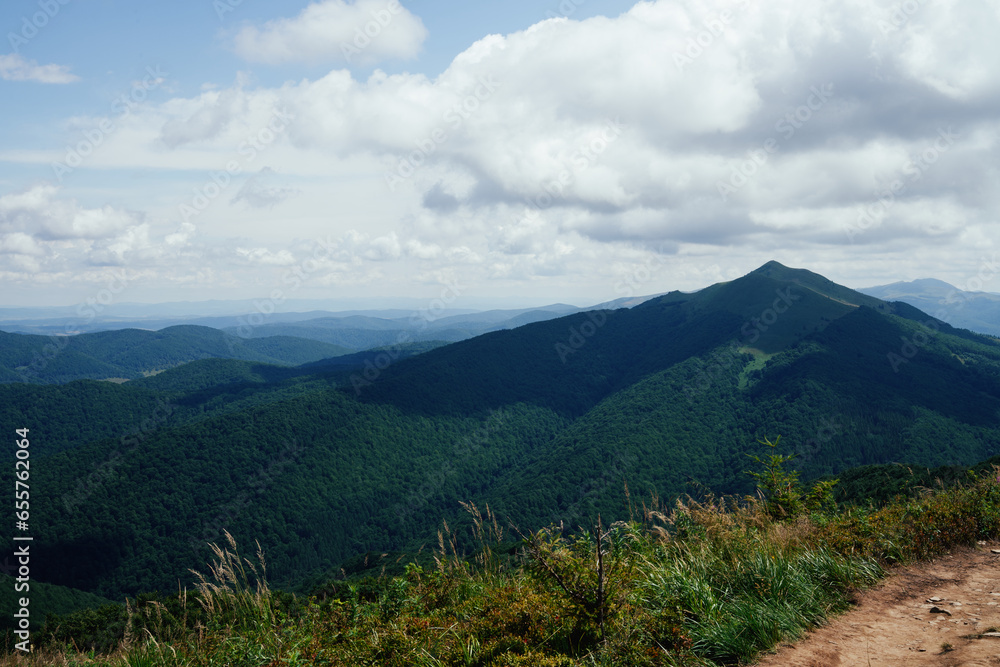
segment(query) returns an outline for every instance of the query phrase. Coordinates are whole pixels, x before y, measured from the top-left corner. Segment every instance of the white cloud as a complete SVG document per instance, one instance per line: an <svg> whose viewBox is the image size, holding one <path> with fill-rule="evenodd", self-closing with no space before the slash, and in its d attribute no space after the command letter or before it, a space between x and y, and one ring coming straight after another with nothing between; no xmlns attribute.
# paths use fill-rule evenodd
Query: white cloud
<svg viewBox="0 0 1000 667"><path fill-rule="evenodd" d="M7 254L34 256L39 256L44 254L43 250L33 237L22 232L14 232L0 236L0 253Z"/></svg>
<svg viewBox="0 0 1000 667"><path fill-rule="evenodd" d="M245 116L248 110L246 96L242 94L243 77L240 77L236 87L222 91L206 91L196 103L188 106L193 107L188 117L173 117L165 123L161 130L161 136L164 143L171 148L190 143L212 139L227 128L231 121L241 114Z"/></svg>
<svg viewBox="0 0 1000 667"><path fill-rule="evenodd" d="M33 81L52 84L64 84L79 81L79 77L72 74L67 66L53 64L41 65L32 60L28 60L16 53L0 55L0 79L14 81Z"/></svg>
<svg viewBox="0 0 1000 667"><path fill-rule="evenodd" d="M238 247L235 252L237 256L242 258L252 264L284 266L292 266L295 262L295 258L288 250L282 250L277 252L273 252L269 249L260 247L254 248L246 248Z"/></svg>
<svg viewBox="0 0 1000 667"><path fill-rule="evenodd" d="M248 61L275 64L298 62L370 65L384 60L411 58L418 53L427 33L422 21L401 5L398 0L360 0L350 3L340 0L324 0L308 5L296 18L272 20L262 27L246 26L235 36L234 45L237 54Z"/></svg>
<svg viewBox="0 0 1000 667"><path fill-rule="evenodd" d="M178 230L165 236L163 241L169 246L182 247L188 245L197 231L196 225L186 222L180 225Z"/></svg>
<svg viewBox="0 0 1000 667"><path fill-rule="evenodd" d="M41 184L19 193L0 196L0 270L8 280L50 283L62 277L71 281L74 287L80 287L83 276L94 274L93 267L126 266L138 265L146 268L159 262L163 255L160 245L151 237L151 225L144 221L145 215L110 206L86 207L73 199L60 196L59 187L47 184Z"/></svg>
<svg viewBox="0 0 1000 667"><path fill-rule="evenodd" d="M410 239L405 245L406 251L410 256L425 260L432 260L438 258L442 253L441 247L434 243L426 244L416 239Z"/></svg>
<svg viewBox="0 0 1000 667"><path fill-rule="evenodd" d="M402 249L397 234L394 232L385 236L379 237L374 239L368 243L368 249L362 254L366 259L377 261L382 261L394 259L398 259L402 253Z"/></svg>
<svg viewBox="0 0 1000 667"><path fill-rule="evenodd" d="M655 288L689 288L744 272L770 259L822 269L869 272L933 265L912 248L933 243L944 271L996 246L1000 92L997 88L999 15L972 0L925 3L889 31L881 24L897 4L891 1L824 3L661 0L638 3L621 17L544 21L518 33L485 36L465 50L438 76L377 71L362 81L340 66L341 44L386 4L327 2L310 5L299 17L244 30L235 39L239 52L265 62L328 62L337 67L323 76L267 88L240 74L232 85L137 108L85 167L174 169L168 195L156 189L146 219L122 206L84 208L36 188L0 198L0 233L27 233L18 220L33 220L33 240L92 239L107 261L124 261L150 251L137 233L125 241L125 231L150 220L149 243L163 236L166 248L210 265L221 284L240 284L236 267L280 268L311 253L301 240L330 235L338 241L308 285L378 285L389 291L410 289L410 276L453 271L469 279L527 284L543 276L549 286L616 285L611 262L631 262L637 244L667 248L672 262ZM360 55L372 59L413 55L424 37L419 20L404 11ZM233 159L243 171L196 221L199 229L182 225L176 209ZM244 159L240 147L266 127L276 108L295 116L266 149L266 165ZM857 235L847 233L865 207L873 206L896 181L891 204ZM418 40L392 38L393 25ZM25 239L10 237L3 248L19 246ZM955 135L942 145L941 131Z"/></svg>
<svg viewBox="0 0 1000 667"><path fill-rule="evenodd" d="M147 261L156 257L159 253L154 251L152 241L150 237L150 227L146 223L129 227L113 238L99 241L93 244L88 255L88 263L98 266L127 266L131 263L138 263Z"/></svg>
<svg viewBox="0 0 1000 667"><path fill-rule="evenodd" d="M105 205L99 208L83 208L76 201L57 198L58 187L50 185L38 185L22 193L0 196L0 230L28 233L41 240L98 239L112 237L140 221L141 215Z"/></svg>
<svg viewBox="0 0 1000 667"><path fill-rule="evenodd" d="M926 2L913 5L911 12L898 10L890 19L890 27L895 28L897 23L901 24L899 28L885 30L888 43L898 50L902 67L909 75L944 95L958 99L970 99L1000 92L1000 85L995 74L1000 64L1000 47L988 26L997 26L1000 9L996 4L953 0L949 2Z"/></svg>

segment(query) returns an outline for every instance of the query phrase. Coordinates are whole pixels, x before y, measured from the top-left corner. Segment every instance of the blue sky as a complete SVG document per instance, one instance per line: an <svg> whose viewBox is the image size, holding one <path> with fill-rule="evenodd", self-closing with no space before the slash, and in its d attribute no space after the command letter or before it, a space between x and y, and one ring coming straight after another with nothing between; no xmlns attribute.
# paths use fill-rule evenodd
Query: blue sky
<svg viewBox="0 0 1000 667"><path fill-rule="evenodd" d="M0 13L0 305L73 305L101 292L119 275L128 286L115 299L139 302L252 298L278 293L287 298L431 297L459 285L461 308L494 297L585 305L621 296L700 287L744 274L771 259L817 271L855 288L927 276L996 292L997 144L1000 127L1000 52L995 41L1000 11L982 2L755 3L721 0L629 3L607 0L477 3L378 0L125 2L68 0L13 0Z"/></svg>
<svg viewBox="0 0 1000 667"><path fill-rule="evenodd" d="M287 80L320 77L330 70L326 64L299 64L253 67L233 52L229 38L242 27L300 13L308 3L289 0L273 0L266 2L223 0L217 5L211 0L146 3L72 0L62 5L57 12L26 44L14 43L18 53L41 64L60 63L81 80L71 85L29 85L23 82L0 81L4 102L0 140L7 148L31 148L60 139L54 131L68 116L108 114L110 101L129 92L132 82L144 75L148 66L169 72L169 90L153 91L150 100L166 100L172 95L196 95L204 84L230 85L239 71L251 72L259 86L276 86ZM567 13L558 3L547 4L522 0L500 3L432 2L406 2L428 29L429 35L415 56L379 63L379 68L389 73L418 72L433 78L445 70L456 55L486 34L520 31L549 16ZM0 53L12 53L10 32L21 38L26 20L42 10L37 1L14 0L0 5L0 27L5 38L0 44ZM569 14L578 20L599 14L617 15L633 6L631 2L607 0L569 0ZM0 164L4 178L24 174L22 165ZM356 77L368 77L375 66L351 68ZM50 171L47 166L38 170L37 178L46 178Z"/></svg>

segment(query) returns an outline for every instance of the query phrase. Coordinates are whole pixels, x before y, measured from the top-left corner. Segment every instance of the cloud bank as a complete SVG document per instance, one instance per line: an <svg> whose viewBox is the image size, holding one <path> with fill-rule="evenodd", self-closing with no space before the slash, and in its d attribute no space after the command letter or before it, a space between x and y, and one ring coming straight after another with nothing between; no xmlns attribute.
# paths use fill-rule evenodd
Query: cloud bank
<svg viewBox="0 0 1000 667"><path fill-rule="evenodd" d="M176 205L156 212L164 235L190 222L222 239L235 230L261 253L242 258L295 256L295 243L333 234L337 261L313 275L323 287L380 283L392 290L462 276L467 282L530 290L533 284L609 297L621 277L654 257L669 256L658 279L636 290L700 286L750 270L769 258L874 283L933 275L956 282L997 249L997 156L1000 118L1000 9L975 1L810 3L679 0L641 2L619 17L543 20L518 33L485 36L467 48L436 79L417 73L375 72L362 81L341 64L322 77L257 88L241 77L232 86L138 110L135 131L111 137L98 161L103 168L171 167L203 170L191 187L204 189L227 162L239 162L231 190L194 219L183 219ZM330 62L346 57L341 50L386 3L313 3L298 16L243 29L234 40L238 54L260 63ZM418 18L401 8L357 56L375 60L413 56L427 34ZM30 249L66 230L123 230L127 224L108 211L91 222L46 217L39 235L12 228L3 247ZM282 131L253 149L275 112L293 118ZM221 274L225 252L201 249ZM261 180L271 172L283 175L280 188ZM277 227L298 242L280 242Z"/></svg>

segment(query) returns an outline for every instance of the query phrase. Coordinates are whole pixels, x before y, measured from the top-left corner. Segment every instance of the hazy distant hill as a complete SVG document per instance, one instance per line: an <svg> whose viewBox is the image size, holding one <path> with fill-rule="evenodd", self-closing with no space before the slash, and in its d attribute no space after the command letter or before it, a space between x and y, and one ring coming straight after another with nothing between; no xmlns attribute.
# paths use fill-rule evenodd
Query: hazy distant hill
<svg viewBox="0 0 1000 667"><path fill-rule="evenodd" d="M46 335L68 335L111 330L134 329L159 330L173 326L186 325L204 326L221 329L238 327L243 325L278 324L328 317L346 317L357 316L387 319L401 319L413 316L420 309L374 308L336 311L312 308L313 302L288 300L282 303L284 310L261 315L260 304L252 301L213 301L182 303L138 304L115 304L99 312L89 307L0 307L0 331ZM474 310L449 308L437 314L447 316L478 312ZM298 303L300 309L292 311ZM427 303L419 302L425 308Z"/></svg>
<svg viewBox="0 0 1000 667"><path fill-rule="evenodd" d="M356 356L349 361L282 369L238 362L200 361L96 397L83 385L60 393L61 410L79 420L105 402L114 415L93 425L94 440L47 456L33 473L34 564L48 581L113 597L155 588L170 592L209 556L203 542L219 540L226 529L245 545L260 540L273 581L290 586L356 555L434 542L442 518L454 528L463 524L459 500L487 504L524 529L560 520L573 527L601 514L608 523L625 515L624 483L636 500L654 494L665 500L702 487L725 493L750 492L747 453L762 453L756 439L780 435L806 480L856 466L902 461L925 466L979 462L1000 452L1000 342L951 327L904 303L890 303L847 289L811 272L771 263L739 279L691 293L672 292L628 309L583 312L493 332L403 358L391 349ZM168 418L153 419L139 444L126 446L113 433L118 424L133 422L156 396L173 406ZM35 387L13 385L8 395L22 410L15 419L32 420L31 405L47 397Z"/></svg>
<svg viewBox="0 0 1000 667"><path fill-rule="evenodd" d="M527 323L546 320L581 311L580 308L563 304L554 304L543 308L531 309L496 310L448 315L431 312L413 312L404 317L385 318L362 314L316 318L292 322L263 324L249 331L252 336L288 335L326 342L360 350L403 343L430 341L458 342L491 331L513 328ZM224 330L230 333L241 333L238 327L232 326Z"/></svg>
<svg viewBox="0 0 1000 667"><path fill-rule="evenodd" d="M285 365L296 365L351 352L348 348L306 339L286 336L273 336L245 340L213 328L185 325L154 331L130 329L59 337L7 333L0 331L0 382L62 383L78 379L132 379L197 359L212 358L229 358Z"/></svg>
<svg viewBox="0 0 1000 667"><path fill-rule="evenodd" d="M438 340L454 342L495 330L506 329L586 310L614 309L635 306L653 296L625 297L587 308L557 303L535 308L478 310L459 309L429 310L427 302L417 309L374 309L333 312L320 310L296 312L275 312L263 317L252 304L242 304L246 311L236 315L199 315L180 316L186 306L193 311L206 312L223 308L238 308L241 302L211 302L187 304L162 304L162 312L157 312L157 305L127 304L99 316L83 318L67 308L0 308L0 331L45 335L62 335L131 329L158 330L181 325L191 325L218 328L244 338L274 336L289 336L325 342L357 350L406 342ZM140 319L129 319L128 315L145 315Z"/></svg>
<svg viewBox="0 0 1000 667"><path fill-rule="evenodd" d="M933 315L954 326L1000 337L1000 294L963 291L945 282L934 279L917 280L861 289L860 292L885 300L902 301Z"/></svg>

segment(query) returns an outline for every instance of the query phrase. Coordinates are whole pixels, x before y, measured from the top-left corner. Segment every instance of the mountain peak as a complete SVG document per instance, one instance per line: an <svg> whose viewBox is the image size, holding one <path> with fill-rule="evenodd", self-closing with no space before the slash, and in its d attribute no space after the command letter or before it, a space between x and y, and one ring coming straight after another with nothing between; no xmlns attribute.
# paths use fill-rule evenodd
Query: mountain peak
<svg viewBox="0 0 1000 667"><path fill-rule="evenodd" d="M778 280L789 280L793 281L814 280L818 279L829 282L825 277L812 271L805 269L788 267L775 260L770 260L747 275L761 275Z"/></svg>
<svg viewBox="0 0 1000 667"><path fill-rule="evenodd" d="M770 260L757 269L751 272L756 274L761 273L766 274L771 271L783 271L794 270L774 260Z"/></svg>
<svg viewBox="0 0 1000 667"><path fill-rule="evenodd" d="M801 283L826 284L835 285L822 275L806 269L788 267L774 260L772 260L746 275L752 275L763 276L780 281L789 281Z"/></svg>
<svg viewBox="0 0 1000 667"><path fill-rule="evenodd" d="M961 291L950 284L936 279L928 278L909 281L902 281L864 289L859 291L887 300L900 300L905 301L909 298L939 300L946 299L949 295ZM928 304L922 304L925 309Z"/></svg>
<svg viewBox="0 0 1000 667"><path fill-rule="evenodd" d="M809 288L827 296L835 296L839 299L844 299L856 305L877 305L873 300L867 299L864 295L844 286L837 284L822 275L806 269L788 267L774 260L772 260L746 275L764 276L779 281L793 282Z"/></svg>

